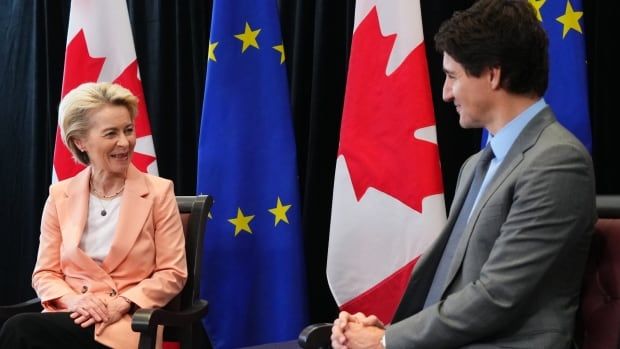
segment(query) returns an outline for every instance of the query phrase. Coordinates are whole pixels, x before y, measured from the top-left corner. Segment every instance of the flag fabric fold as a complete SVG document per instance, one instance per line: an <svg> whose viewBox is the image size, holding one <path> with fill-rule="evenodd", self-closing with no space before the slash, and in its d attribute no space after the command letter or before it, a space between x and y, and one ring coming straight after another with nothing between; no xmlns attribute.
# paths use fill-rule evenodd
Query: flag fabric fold
<svg viewBox="0 0 620 349"><path fill-rule="evenodd" d="M392 1L361 0L356 3L355 24L351 52L334 186L327 269L329 285L340 308L352 312L375 314L385 323L390 322L411 275L411 271L421 253L431 244L445 223L445 208L434 117L423 34L419 1L404 0Z"/></svg>
<svg viewBox="0 0 620 349"><path fill-rule="evenodd" d="M198 151L197 193L213 195L214 203L211 219L205 236L200 296L209 301L211 309L203 322L214 348L234 348L295 339L306 323L305 271L303 260L296 154L282 42L276 1L216 0L213 8L203 109Z"/></svg>
<svg viewBox="0 0 620 349"><path fill-rule="evenodd" d="M85 82L112 82L120 84L131 91L139 100L135 126L137 141L132 160L133 164L142 171L154 174L158 173L152 134L141 82L127 7L125 0L109 0L105 1L87 0L72 0L71 4L61 96L63 97L70 91ZM85 167L75 162L66 146L62 142L60 132L62 122L59 118L55 141L53 164L53 182L71 177Z"/></svg>

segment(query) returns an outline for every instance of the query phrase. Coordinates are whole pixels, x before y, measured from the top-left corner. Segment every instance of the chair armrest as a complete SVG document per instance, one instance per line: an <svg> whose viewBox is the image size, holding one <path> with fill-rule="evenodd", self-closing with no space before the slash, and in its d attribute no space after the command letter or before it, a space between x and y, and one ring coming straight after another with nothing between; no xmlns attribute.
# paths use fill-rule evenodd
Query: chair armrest
<svg viewBox="0 0 620 349"><path fill-rule="evenodd" d="M331 333L332 323L318 323L316 324L312 324L304 328L300 334L298 338L298 343L301 348L308 349L331 348Z"/></svg>
<svg viewBox="0 0 620 349"><path fill-rule="evenodd" d="M177 327L185 326L201 319L208 312L208 302L204 300L197 300L192 306L181 311L170 311L162 309L137 309L132 318L132 330L136 332L147 332L151 329L154 329L158 325Z"/></svg>
<svg viewBox="0 0 620 349"><path fill-rule="evenodd" d="M39 298L32 298L32 299L16 304L8 305L4 305L0 306L0 320L5 320L17 314L29 312L41 312L43 308L42 307Z"/></svg>

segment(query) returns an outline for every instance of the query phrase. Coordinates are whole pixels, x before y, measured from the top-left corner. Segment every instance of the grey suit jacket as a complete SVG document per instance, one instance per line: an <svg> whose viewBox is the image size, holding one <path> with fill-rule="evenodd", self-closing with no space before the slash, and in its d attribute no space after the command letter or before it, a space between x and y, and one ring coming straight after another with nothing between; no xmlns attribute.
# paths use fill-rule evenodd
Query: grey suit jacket
<svg viewBox="0 0 620 349"><path fill-rule="evenodd" d="M474 155L465 162L460 172L455 196L446 226L438 238L415 266L411 280L395 315L393 323L386 331L386 348L568 348L571 343L583 272L588 253L590 237L596 218L594 176L591 159L587 151L577 139L558 123L550 109L546 108L533 118L518 137L474 208L453 260L441 301L423 310L423 304L445 245L472 180L474 168L480 153Z"/></svg>

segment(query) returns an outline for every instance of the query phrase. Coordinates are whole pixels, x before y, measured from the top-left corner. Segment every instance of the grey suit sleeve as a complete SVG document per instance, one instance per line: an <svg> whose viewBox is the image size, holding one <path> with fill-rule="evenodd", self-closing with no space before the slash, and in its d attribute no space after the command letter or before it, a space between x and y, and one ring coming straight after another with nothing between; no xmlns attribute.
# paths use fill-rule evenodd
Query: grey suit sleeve
<svg viewBox="0 0 620 349"><path fill-rule="evenodd" d="M591 160L583 150L573 144L562 144L549 147L542 150L533 149L509 177L502 189L504 205L509 207L505 221L498 226L477 223L472 234L486 234L489 229L495 229L497 236L478 278L448 296L445 300L391 326L387 330L387 348L450 348L487 340L502 332L504 327L519 319L531 297L548 287L568 287L567 294L579 284L549 284L549 282L563 282L565 278L549 277L555 272L571 272L561 269L586 259L590 231L594 223L594 187ZM478 222L485 222L485 214L489 213L483 207ZM487 202L493 203L493 197Z"/></svg>

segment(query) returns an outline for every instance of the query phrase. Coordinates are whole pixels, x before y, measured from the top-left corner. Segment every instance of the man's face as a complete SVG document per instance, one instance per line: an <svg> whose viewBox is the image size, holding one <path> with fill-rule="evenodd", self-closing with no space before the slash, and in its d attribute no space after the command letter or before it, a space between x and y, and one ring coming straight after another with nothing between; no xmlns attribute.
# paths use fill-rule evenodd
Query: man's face
<svg viewBox="0 0 620 349"><path fill-rule="evenodd" d="M487 126L491 122L489 113L492 95L492 87L489 75L489 70L484 70L480 77L475 77L468 75L462 65L456 61L448 54L444 52L443 59L443 69L445 73L445 79L443 89L443 100L447 102L453 102L459 115L459 122L461 127L466 128L479 128Z"/></svg>

